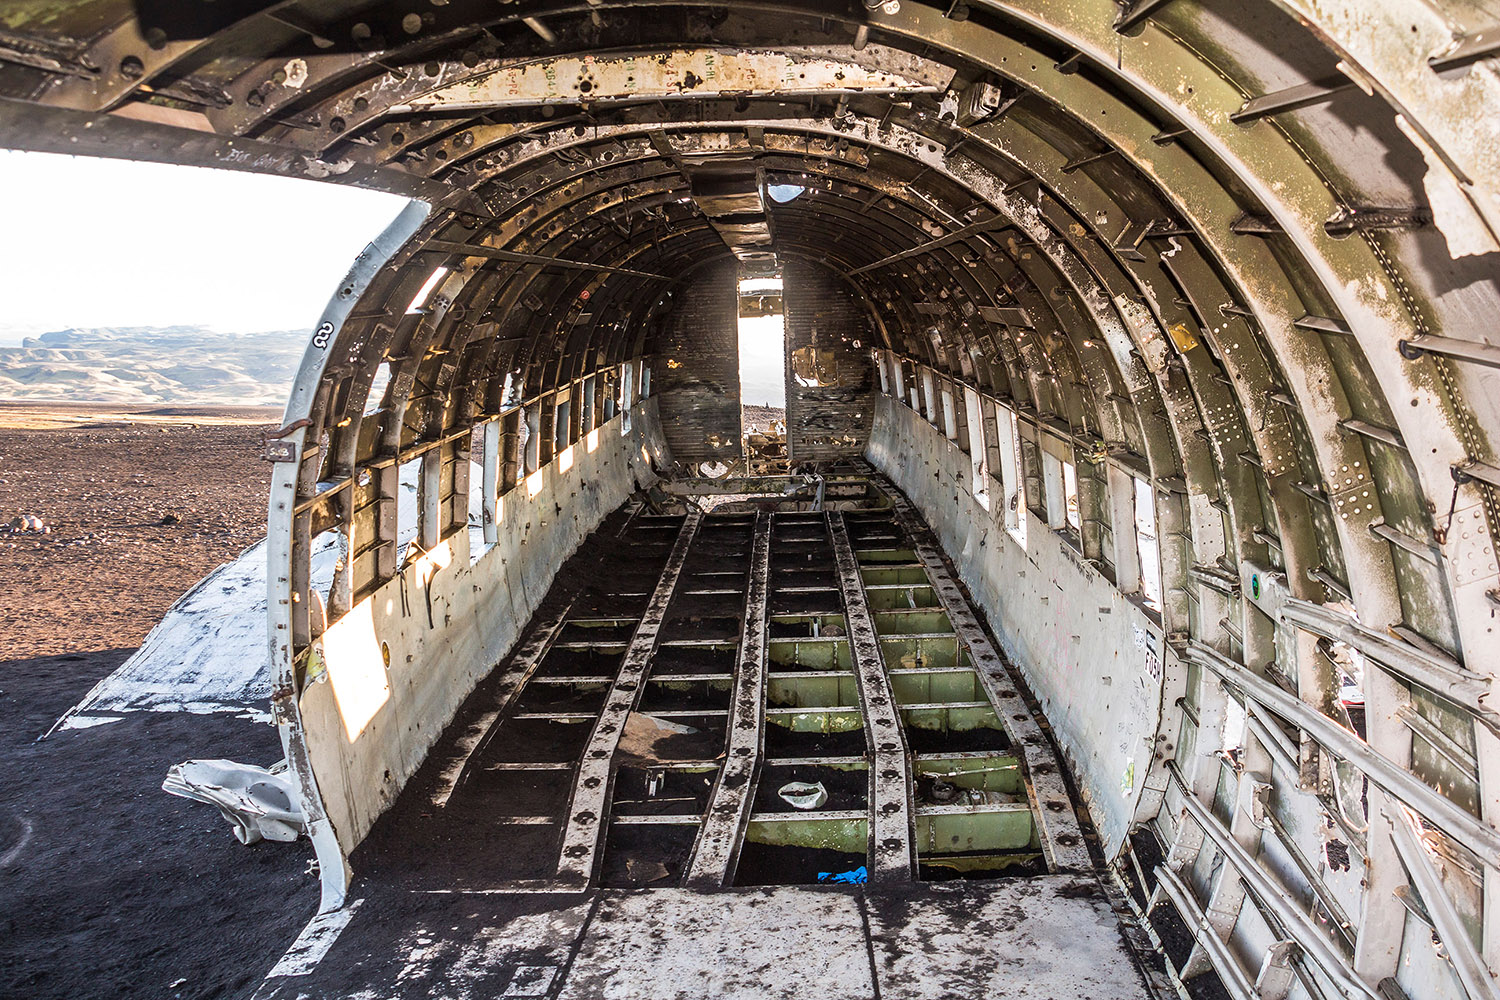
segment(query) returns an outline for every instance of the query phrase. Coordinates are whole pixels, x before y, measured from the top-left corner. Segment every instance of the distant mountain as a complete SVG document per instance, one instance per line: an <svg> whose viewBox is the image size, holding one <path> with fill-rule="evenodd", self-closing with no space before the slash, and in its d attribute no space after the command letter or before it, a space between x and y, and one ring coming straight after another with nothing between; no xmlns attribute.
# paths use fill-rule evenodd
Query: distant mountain
<svg viewBox="0 0 1500 1000"><path fill-rule="evenodd" d="M159 403L218 405L283 404L310 335L307 331L289 330L249 334L225 334L194 326L62 329L22 339L19 347L0 347L0 399L63 400L72 402Z"/></svg>

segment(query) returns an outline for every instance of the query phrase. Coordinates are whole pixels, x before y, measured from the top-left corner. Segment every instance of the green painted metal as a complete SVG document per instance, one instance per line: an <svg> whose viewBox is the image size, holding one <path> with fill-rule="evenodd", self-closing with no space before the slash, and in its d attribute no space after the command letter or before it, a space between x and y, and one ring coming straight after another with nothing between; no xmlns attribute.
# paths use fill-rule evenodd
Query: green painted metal
<svg viewBox="0 0 1500 1000"><path fill-rule="evenodd" d="M917 774L938 777L961 788L998 792L1014 795L1026 795L1026 788L1018 757L1008 754L993 755L985 754L963 754L944 757L925 755L916 760L914 768Z"/></svg>
<svg viewBox="0 0 1500 1000"><path fill-rule="evenodd" d="M863 568L873 564L892 563L907 564L916 562L915 554L909 549L857 549L855 555Z"/></svg>
<svg viewBox="0 0 1500 1000"><path fill-rule="evenodd" d="M930 586L924 585L893 586L872 584L866 576L866 593L872 611L902 610L938 607L939 603L936 595Z"/></svg>
<svg viewBox="0 0 1500 1000"><path fill-rule="evenodd" d="M772 670L851 670L852 666L847 640L833 638L815 639L773 640L768 643L768 659Z"/></svg>
<svg viewBox="0 0 1500 1000"><path fill-rule="evenodd" d="M861 574L867 586L880 585L925 585L929 583L925 571L919 566L911 566L889 567L864 565L861 569Z"/></svg>
<svg viewBox="0 0 1500 1000"><path fill-rule="evenodd" d="M1033 817L1027 804L1007 805L918 807L915 819L917 847L920 855L986 851L1019 850L1036 846Z"/></svg>
<svg viewBox="0 0 1500 1000"><path fill-rule="evenodd" d="M901 716L905 725L911 729L922 729L943 732L965 732L980 729L994 730L1002 742L1008 743L1004 727L990 704L977 702L965 705L918 705L901 707Z"/></svg>
<svg viewBox="0 0 1500 1000"><path fill-rule="evenodd" d="M821 672L791 674L784 673L769 675L767 683L767 704L773 707L823 708L853 705L859 700L853 673Z"/></svg>
<svg viewBox="0 0 1500 1000"><path fill-rule="evenodd" d="M929 670L889 670L891 686L898 703L904 705L940 702L969 702L982 700L985 696L977 677L971 669L954 667Z"/></svg>
<svg viewBox="0 0 1500 1000"><path fill-rule="evenodd" d="M877 631L881 636L894 635L923 635L948 634L953 632L952 625L943 611L903 610L893 610L873 614Z"/></svg>
<svg viewBox="0 0 1500 1000"><path fill-rule="evenodd" d="M959 651L956 636L929 636L887 636L879 639L887 669L926 669L959 666Z"/></svg>
<svg viewBox="0 0 1500 1000"><path fill-rule="evenodd" d="M801 710L793 708L772 708L767 710L767 723L789 729L795 732L814 733L829 733L852 732L863 728L863 718L858 708L849 706L832 706L827 710Z"/></svg>
<svg viewBox="0 0 1500 1000"><path fill-rule="evenodd" d="M839 851L845 853L863 855L867 853L869 824L868 817L862 812L830 812L826 813L792 814L788 813L766 814L750 819L745 837L749 842L774 846L789 846Z"/></svg>

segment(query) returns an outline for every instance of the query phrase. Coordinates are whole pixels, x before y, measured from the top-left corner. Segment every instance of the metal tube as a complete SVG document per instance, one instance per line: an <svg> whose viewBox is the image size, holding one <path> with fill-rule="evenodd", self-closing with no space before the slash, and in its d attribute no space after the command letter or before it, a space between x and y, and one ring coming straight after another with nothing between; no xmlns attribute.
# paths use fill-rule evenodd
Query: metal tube
<svg viewBox="0 0 1500 1000"><path fill-rule="evenodd" d="M1285 888L1272 879L1193 794L1174 767L1173 771L1182 790L1184 805L1194 821L1225 855L1259 903L1278 917L1291 937L1346 995L1367 997L1371 1000L1386 1000L1382 995L1359 979L1347 963L1322 933L1294 903Z"/></svg>
<svg viewBox="0 0 1500 1000"><path fill-rule="evenodd" d="M1376 752L1352 733L1342 728L1311 706L1207 646L1194 640L1188 646L1187 657L1211 669L1225 681L1243 690L1248 696L1274 710L1311 734L1326 747L1361 770L1383 790L1415 808L1476 854L1488 866L1500 868L1500 832L1490 827L1405 769Z"/></svg>

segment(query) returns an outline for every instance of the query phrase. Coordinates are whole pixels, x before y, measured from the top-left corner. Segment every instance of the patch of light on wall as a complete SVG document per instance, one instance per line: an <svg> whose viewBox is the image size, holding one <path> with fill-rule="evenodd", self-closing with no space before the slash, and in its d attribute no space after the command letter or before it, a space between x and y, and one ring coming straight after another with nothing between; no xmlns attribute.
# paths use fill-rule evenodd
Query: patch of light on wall
<svg viewBox="0 0 1500 1000"><path fill-rule="evenodd" d="M432 273L413 298L406 311L407 315L419 312L424 306L436 287L446 275L449 269L443 266L438 266Z"/></svg>
<svg viewBox="0 0 1500 1000"><path fill-rule="evenodd" d="M767 192L774 202L781 203L790 202L804 193L806 188L800 185L786 184L768 184Z"/></svg>
<svg viewBox="0 0 1500 1000"><path fill-rule="evenodd" d="M739 294L743 296L767 294L780 294L783 290L783 280L779 277L765 277L763 278L748 278L740 280L738 287Z"/></svg>

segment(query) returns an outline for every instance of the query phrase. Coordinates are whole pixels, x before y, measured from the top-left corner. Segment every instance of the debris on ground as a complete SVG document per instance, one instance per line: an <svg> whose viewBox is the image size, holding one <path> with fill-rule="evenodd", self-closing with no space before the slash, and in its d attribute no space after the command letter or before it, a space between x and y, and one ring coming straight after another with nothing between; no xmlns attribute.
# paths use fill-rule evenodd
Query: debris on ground
<svg viewBox="0 0 1500 1000"><path fill-rule="evenodd" d="M265 839L286 842L294 841L304 830L304 822L297 790L284 760L269 769L222 759L190 760L170 768L161 788L170 794L214 805L233 826L236 838L246 845Z"/></svg>
<svg viewBox="0 0 1500 1000"><path fill-rule="evenodd" d="M807 811L819 808L828 801L828 792L822 782L812 783L794 781L783 785L778 791L778 795L795 809Z"/></svg>

